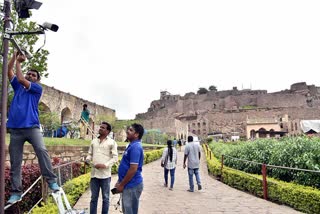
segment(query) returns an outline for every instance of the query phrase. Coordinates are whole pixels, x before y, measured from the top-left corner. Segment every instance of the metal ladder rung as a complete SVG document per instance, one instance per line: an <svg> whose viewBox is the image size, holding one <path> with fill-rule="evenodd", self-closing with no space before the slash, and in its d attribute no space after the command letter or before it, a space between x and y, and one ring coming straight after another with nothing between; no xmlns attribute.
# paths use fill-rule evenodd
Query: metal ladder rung
<svg viewBox="0 0 320 214"><path fill-rule="evenodd" d="M88 122L87 124L87 120L86 122L82 117L80 118L81 122L83 122L85 125L87 129L88 127L88 129L91 133L93 136L98 137L96 135L90 126Z"/></svg>
<svg viewBox="0 0 320 214"><path fill-rule="evenodd" d="M52 195L56 204L57 204L59 210L59 214L76 214L76 211L72 209L65 193L63 189L60 186L60 190L56 192L53 192Z"/></svg>

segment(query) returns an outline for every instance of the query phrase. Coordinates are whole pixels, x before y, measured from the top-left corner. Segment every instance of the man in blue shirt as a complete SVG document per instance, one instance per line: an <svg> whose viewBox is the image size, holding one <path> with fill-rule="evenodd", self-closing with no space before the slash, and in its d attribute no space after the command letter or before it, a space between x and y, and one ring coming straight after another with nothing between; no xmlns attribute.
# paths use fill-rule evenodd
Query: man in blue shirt
<svg viewBox="0 0 320 214"><path fill-rule="evenodd" d="M176 138L174 138L173 143L173 144L176 149L177 142Z"/></svg>
<svg viewBox="0 0 320 214"><path fill-rule="evenodd" d="M27 59L23 54L15 52L8 64L8 77L14 91L14 96L10 106L10 108L8 116L7 127L10 131L10 142L9 149L11 169L10 168L11 190L11 195L8 201L11 204L21 200L22 191L21 173L21 169L23 154L23 148L25 141L28 141L33 147L37 156L42 176L47 180L50 190L57 191L60 189L56 182L56 176L53 171L50 158L44 144L40 128L38 105L42 92L42 88L39 83L40 79L40 75L38 71L32 69L27 72L24 77L21 71L21 63ZM16 74L14 74L14 64L16 69Z"/></svg>
<svg viewBox="0 0 320 214"><path fill-rule="evenodd" d="M122 207L124 214L137 214L139 206L139 199L143 189L142 167L144 159L144 155L142 146L141 139L144 133L144 128L139 124L133 123L127 130L127 139L130 143L127 147L124 153L118 169L118 180L115 186L118 192L122 192Z"/></svg>

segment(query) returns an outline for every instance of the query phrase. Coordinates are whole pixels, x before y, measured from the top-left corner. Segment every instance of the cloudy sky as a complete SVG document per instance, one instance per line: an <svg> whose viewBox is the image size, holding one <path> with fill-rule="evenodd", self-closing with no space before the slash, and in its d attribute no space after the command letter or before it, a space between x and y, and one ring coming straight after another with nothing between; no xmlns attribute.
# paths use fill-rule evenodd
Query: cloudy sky
<svg viewBox="0 0 320 214"><path fill-rule="evenodd" d="M213 84L220 90L227 90L235 86L241 88L264 89L272 92L290 88L291 83L304 82L320 86L320 12L320 1L271 0L267 1L251 0L204 1L172 0L155 1L151 0L110 1L94 0L87 1L81 0L40 0L43 4L40 9L34 12L31 20L40 23L47 21L58 24L60 28L57 33L48 32L46 47L50 52L48 63L49 78L42 80L45 84L116 110L116 114L119 119L133 119L137 113L146 112L152 101L160 98L160 90L167 90L171 93L183 95L188 92L196 92L199 87L208 87Z"/></svg>

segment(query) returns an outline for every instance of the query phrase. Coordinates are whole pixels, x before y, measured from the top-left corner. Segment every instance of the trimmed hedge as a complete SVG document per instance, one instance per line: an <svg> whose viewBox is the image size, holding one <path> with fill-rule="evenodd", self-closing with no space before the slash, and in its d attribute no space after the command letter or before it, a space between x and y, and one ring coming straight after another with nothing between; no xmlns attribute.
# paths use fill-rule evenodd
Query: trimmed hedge
<svg viewBox="0 0 320 214"><path fill-rule="evenodd" d="M278 203L287 205L297 210L308 213L320 213L320 191L314 188L287 182L281 181L269 177L267 178L268 186L268 199ZM221 162L217 158L212 155L211 161L209 156L205 151L208 169L209 173L219 178L222 177L222 181L228 185L233 187L250 193L254 195L263 198L262 175L251 174L240 171L224 166L221 172ZM206 152L206 147L204 145L203 147Z"/></svg>
<svg viewBox="0 0 320 214"><path fill-rule="evenodd" d="M90 172L86 174L78 177L67 182L63 187L64 190L68 198L70 205L73 206L75 205L77 201L85 191L89 188L90 178ZM41 206L38 206L32 210L32 213L39 214L45 213L54 214L58 213L58 208L51 197L50 197L46 204L41 202ZM162 157L163 148L161 149L152 151L144 153L144 164L146 164L154 161ZM118 170L118 164L117 164L112 167L112 174L116 174ZM119 157L119 162L121 159L121 157Z"/></svg>

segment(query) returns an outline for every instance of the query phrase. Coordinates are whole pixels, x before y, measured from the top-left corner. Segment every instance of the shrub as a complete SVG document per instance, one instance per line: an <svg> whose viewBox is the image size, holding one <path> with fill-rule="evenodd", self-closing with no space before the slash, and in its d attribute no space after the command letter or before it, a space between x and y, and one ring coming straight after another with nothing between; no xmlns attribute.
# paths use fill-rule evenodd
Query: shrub
<svg viewBox="0 0 320 214"><path fill-rule="evenodd" d="M268 199L272 201L290 206L298 210L308 213L320 213L320 190L310 187L308 187L292 183L281 181L268 177ZM208 166L208 171L215 176L222 177L223 182L235 188L248 192L255 195L259 197L263 197L262 179L262 175L251 174L236 170L226 166L225 165L221 171L221 163L212 154L212 159L207 155L206 159Z"/></svg>
<svg viewBox="0 0 320 214"><path fill-rule="evenodd" d="M37 164L27 164L22 166L22 185L24 191L28 189L41 175L39 165ZM19 208L22 213L29 210L33 207L34 203L40 200L42 196L42 191L41 182L39 182L26 194L21 202L19 202ZM61 179L62 184L66 182L67 180L71 179L71 166L72 168L72 177L78 177L81 173L82 163L74 163L68 167L62 167L60 171ZM10 188L11 184L10 179L10 168L6 166L5 171L5 200L7 201L10 195ZM53 158L53 166L55 166L66 163L61 161L61 159L57 158Z"/></svg>
<svg viewBox="0 0 320 214"><path fill-rule="evenodd" d="M39 166L36 164L29 164L27 165L23 165L22 168L22 184L23 190L27 190L38 178L41 175L40 172ZM41 197L41 182L37 182L39 183L33 187L28 194L25 195L23 201L19 202L19 207L21 211L26 211L30 209L33 205L28 202L33 201L39 201ZM10 177L10 168L6 166L5 171L5 201L9 200L11 186Z"/></svg>
<svg viewBox="0 0 320 214"><path fill-rule="evenodd" d="M253 142L244 142L237 144L224 144L218 143L210 144L211 149L217 157L221 157L222 154L228 155L236 158L243 159L259 163L264 163L270 165L282 166L294 168L298 168L312 170L320 170L320 142L319 138L293 137L288 138L284 138L280 140L270 139L260 139ZM268 167L268 176L270 176L288 182L293 182L304 185L320 188L320 178L317 173L292 170ZM225 161L225 165L229 166L229 167L250 173L257 174L261 174L261 165L259 164L243 162L226 156Z"/></svg>

